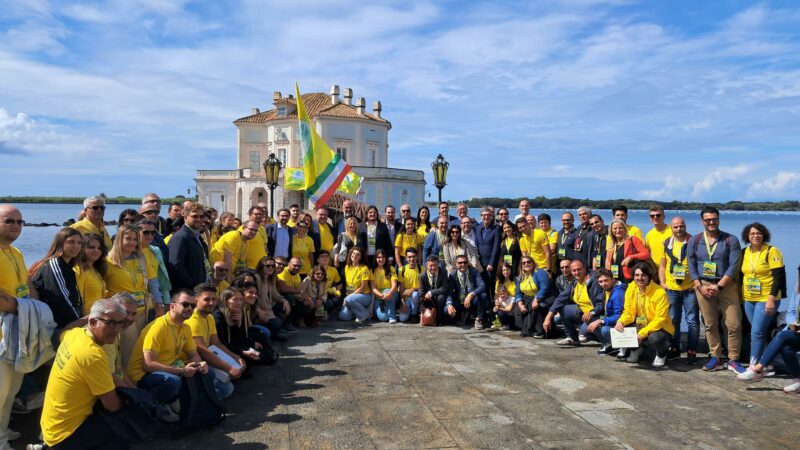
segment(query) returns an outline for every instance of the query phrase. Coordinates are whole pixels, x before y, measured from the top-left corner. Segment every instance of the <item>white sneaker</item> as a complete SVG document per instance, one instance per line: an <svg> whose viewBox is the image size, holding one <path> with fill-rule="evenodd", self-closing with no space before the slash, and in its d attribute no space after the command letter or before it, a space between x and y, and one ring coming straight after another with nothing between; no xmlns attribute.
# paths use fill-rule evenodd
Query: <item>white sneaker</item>
<svg viewBox="0 0 800 450"><path fill-rule="evenodd" d="M575 341L571 338L570 337L566 337L566 338L556 341L556 345L563 346L575 346L580 345L580 341Z"/></svg>
<svg viewBox="0 0 800 450"><path fill-rule="evenodd" d="M579 341L580 343L584 343L588 342L588 338L585 335L581 334L579 336Z"/></svg>
<svg viewBox="0 0 800 450"><path fill-rule="evenodd" d="M26 446L26 450L41 450L45 449L45 444L40 443L38 444L29 444Z"/></svg>
<svg viewBox="0 0 800 450"><path fill-rule="evenodd" d="M800 380L796 379L795 379L793 383L783 388L784 392L788 394L796 394L800 393Z"/></svg>
<svg viewBox="0 0 800 450"><path fill-rule="evenodd" d="M748 382L755 382L762 381L764 377L763 372L756 372L754 369L753 371L752 366L743 372L739 374L737 374L736 378L741 381Z"/></svg>
<svg viewBox="0 0 800 450"><path fill-rule="evenodd" d="M662 357L657 354L656 355L653 361L652 366L655 368L662 368L665 366L666 358L667 360L666 355Z"/></svg>
<svg viewBox="0 0 800 450"><path fill-rule="evenodd" d="M388 323L391 324L396 324L397 322L397 320L395 319L389 319Z"/></svg>
<svg viewBox="0 0 800 450"><path fill-rule="evenodd" d="M627 359L627 362L632 363L637 363L643 351L643 349L642 348L638 348L636 349L631 351L631 352Z"/></svg>

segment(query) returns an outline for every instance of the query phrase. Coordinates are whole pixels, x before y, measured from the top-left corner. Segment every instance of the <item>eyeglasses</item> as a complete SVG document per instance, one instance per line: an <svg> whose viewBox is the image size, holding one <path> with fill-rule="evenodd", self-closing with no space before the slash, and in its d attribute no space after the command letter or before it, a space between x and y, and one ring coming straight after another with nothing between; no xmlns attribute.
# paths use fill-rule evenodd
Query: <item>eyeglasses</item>
<svg viewBox="0 0 800 450"><path fill-rule="evenodd" d="M196 305L195 303L185 302L177 302L177 304L181 305L183 308L188 309L193 309L197 306Z"/></svg>
<svg viewBox="0 0 800 450"><path fill-rule="evenodd" d="M246 227L247 228L243 228L252 232L257 232L259 231L258 228L254 228Z"/></svg>
<svg viewBox="0 0 800 450"><path fill-rule="evenodd" d="M405 209L400 211L403 213L410 213L411 211L407 209Z"/></svg>
<svg viewBox="0 0 800 450"><path fill-rule="evenodd" d="M144 214L158 214L159 211L157 210L147 210L142 213Z"/></svg>
<svg viewBox="0 0 800 450"><path fill-rule="evenodd" d="M154 236L156 232L155 230L140 230L141 233L146 236Z"/></svg>
<svg viewBox="0 0 800 450"><path fill-rule="evenodd" d="M650 214L649 217L652 218L659 218L663 216L663 214Z"/></svg>
<svg viewBox="0 0 800 450"><path fill-rule="evenodd" d="M274 268L277 266L274 264L265 264L264 267L269 268Z"/></svg>
<svg viewBox="0 0 800 450"><path fill-rule="evenodd" d="M456 264L459 265L464 265L468 264L468 261L457 261Z"/></svg>
<svg viewBox="0 0 800 450"><path fill-rule="evenodd" d="M162 201L159 199L148 199L147 201L146 199L144 203L159 203Z"/></svg>
<svg viewBox="0 0 800 450"><path fill-rule="evenodd" d="M533 261L522 261L521 264L524 265L532 265L533 263Z"/></svg>
<svg viewBox="0 0 800 450"><path fill-rule="evenodd" d="M95 206L91 206L88 208L94 211L105 211L106 207L105 205L93 205Z"/></svg>
<svg viewBox="0 0 800 450"><path fill-rule="evenodd" d="M11 225L15 224L19 226L24 226L25 222L24 220L17 220L9 218L7 218L2 221L6 225Z"/></svg>
<svg viewBox="0 0 800 450"><path fill-rule="evenodd" d="M122 326L127 321L120 321L109 319L97 318L98 320L102 322L106 325L110 327L115 328Z"/></svg>
<svg viewBox="0 0 800 450"><path fill-rule="evenodd" d="M718 216L717 218L713 218L703 219L701 220L705 223L709 223L718 222L719 220Z"/></svg>
<svg viewBox="0 0 800 450"><path fill-rule="evenodd" d="M221 273L225 273L228 272L228 268L216 267L214 270Z"/></svg>
<svg viewBox="0 0 800 450"><path fill-rule="evenodd" d="M501 216L506 216L510 214L507 212L501 212L497 214Z"/></svg>

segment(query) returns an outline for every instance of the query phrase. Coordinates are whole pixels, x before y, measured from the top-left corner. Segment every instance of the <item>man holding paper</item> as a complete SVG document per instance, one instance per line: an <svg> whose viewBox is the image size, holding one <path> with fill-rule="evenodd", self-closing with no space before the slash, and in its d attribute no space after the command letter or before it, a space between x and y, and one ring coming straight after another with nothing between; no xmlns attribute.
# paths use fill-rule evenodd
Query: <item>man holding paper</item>
<svg viewBox="0 0 800 450"><path fill-rule="evenodd" d="M660 285L652 282L653 276L649 265L641 261L633 267L634 283L629 286L626 292L624 309L615 327L617 332L623 332L626 326L635 323L639 346L628 356L627 361L633 363L637 363L644 347L653 347L657 353L652 366L658 368L664 367L674 331L674 327L669 314L669 302L665 290Z"/></svg>
<svg viewBox="0 0 800 450"><path fill-rule="evenodd" d="M220 398L225 398L232 394L233 388L231 381L240 378L246 366L243 359L229 350L221 343L217 334L216 324L212 314L216 307L216 289L212 284L204 283L196 286L194 290L197 306L193 314L186 322L190 329L199 354L202 360L208 363L218 383Z"/></svg>

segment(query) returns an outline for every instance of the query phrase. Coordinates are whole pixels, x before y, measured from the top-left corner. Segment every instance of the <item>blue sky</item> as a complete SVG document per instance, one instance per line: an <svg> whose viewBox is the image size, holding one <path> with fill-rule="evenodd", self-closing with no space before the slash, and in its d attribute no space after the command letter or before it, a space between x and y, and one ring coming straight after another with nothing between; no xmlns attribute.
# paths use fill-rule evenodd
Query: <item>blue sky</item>
<svg viewBox="0 0 800 450"><path fill-rule="evenodd" d="M317 0L275 1L199 1L135 0L83 1L11 0L0 12L0 156L3 168L0 195L140 195L151 190L169 196L186 192L196 169L233 168L236 137L232 120L249 114L250 108L270 109L273 91L290 92L296 80L304 92L327 92L332 84L353 88L355 96L383 102L383 116L390 120L390 166L425 170L431 183L430 162L441 152L452 165L443 197L455 200L477 196L569 196L599 199L620 197L712 201L798 199L800 169L800 2L571 0L554 1L385 1L377 2Z"/></svg>

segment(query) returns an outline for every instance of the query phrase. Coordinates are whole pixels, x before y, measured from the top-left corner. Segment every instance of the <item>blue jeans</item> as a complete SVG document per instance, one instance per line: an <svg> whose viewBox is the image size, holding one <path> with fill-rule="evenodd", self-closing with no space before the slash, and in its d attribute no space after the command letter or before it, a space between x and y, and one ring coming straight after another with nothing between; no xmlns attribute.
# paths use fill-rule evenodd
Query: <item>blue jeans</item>
<svg viewBox="0 0 800 450"><path fill-rule="evenodd" d="M699 339L699 308L696 295L694 289L689 289L685 291L678 291L666 289L670 305L669 312L671 318L675 329L671 344L672 348L680 350L681 338L681 325L682 317L685 313L687 326L687 350L696 351Z"/></svg>
<svg viewBox="0 0 800 450"><path fill-rule="evenodd" d="M584 335L588 338L603 343L600 329L596 329L594 333L589 333L587 329L587 324L582 320L583 312L577 304L571 304L565 306L562 313L564 324L564 329L567 336L575 341L578 341L578 329L580 329L580 334Z"/></svg>
<svg viewBox="0 0 800 450"><path fill-rule="evenodd" d="M397 300L400 295L396 292L387 300L376 300L374 305L376 318L380 321L385 322L391 319L397 320ZM385 294L392 289L386 289L382 292Z"/></svg>
<svg viewBox="0 0 800 450"><path fill-rule="evenodd" d="M600 328L600 335L602 339L602 344L606 345L610 345L611 341L610 331L611 327L603 325Z"/></svg>
<svg viewBox="0 0 800 450"><path fill-rule="evenodd" d="M268 326L256 324L251 324L250 329L249 331L253 332L257 332L263 334L268 340L272 335L271 331Z"/></svg>
<svg viewBox="0 0 800 450"><path fill-rule="evenodd" d="M151 372L146 374L137 382L138 387L150 392L161 404L169 404L178 399L182 380L176 375L165 372Z"/></svg>
<svg viewBox="0 0 800 450"><path fill-rule="evenodd" d="M216 393L219 399L224 399L230 396L234 392L234 387L230 379L223 381L224 378L226 378L227 372L213 367L209 367L209 375L212 375L213 385Z"/></svg>
<svg viewBox="0 0 800 450"><path fill-rule="evenodd" d="M404 312L399 313L399 322L407 322L411 316L419 314L419 292L415 290L410 297L399 301L405 303L407 310Z"/></svg>
<svg viewBox="0 0 800 450"><path fill-rule="evenodd" d="M759 360L764 350L766 343L766 333L770 325L776 318L778 314L768 315L765 313L766 302L758 302L744 301L744 307L745 313L751 324L751 339L750 362L754 363ZM776 300L776 312L780 305L780 300Z"/></svg>
<svg viewBox="0 0 800 450"><path fill-rule="evenodd" d="M372 305L373 299L372 295L366 294L360 294L354 293L345 297L343 305L339 315L339 319L345 321L351 320L355 317L361 321L366 321L370 316L370 309Z"/></svg>
<svg viewBox="0 0 800 450"><path fill-rule="evenodd" d="M800 335L789 329L779 332L766 348L763 353L760 359L761 363L765 366L769 365L780 352L785 365L792 374L794 378L800 378L800 364L797 358L797 352L800 351Z"/></svg>

